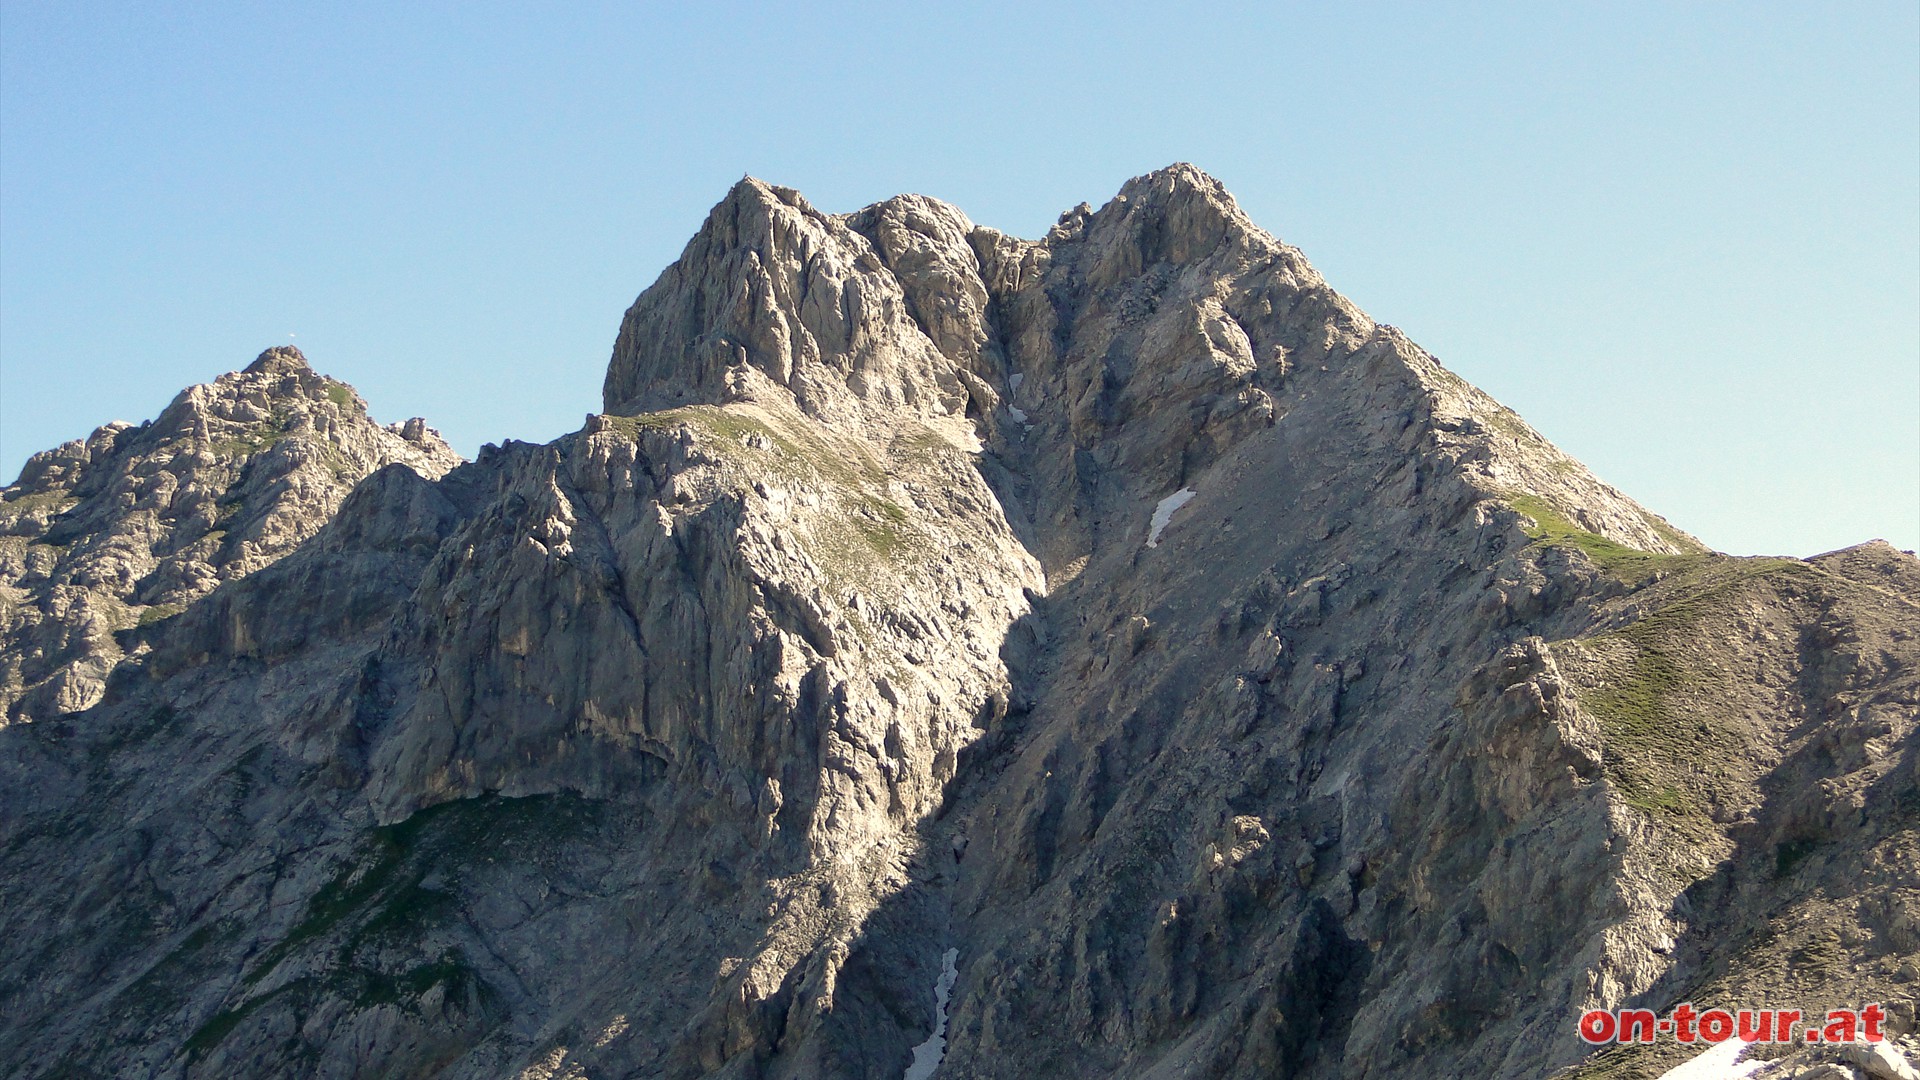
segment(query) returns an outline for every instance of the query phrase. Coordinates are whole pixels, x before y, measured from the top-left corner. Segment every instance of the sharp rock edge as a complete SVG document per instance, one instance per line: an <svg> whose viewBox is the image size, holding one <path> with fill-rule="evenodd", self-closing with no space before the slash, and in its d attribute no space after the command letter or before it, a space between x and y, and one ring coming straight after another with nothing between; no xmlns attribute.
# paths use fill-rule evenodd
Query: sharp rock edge
<svg viewBox="0 0 1920 1080"><path fill-rule="evenodd" d="M1610 488L1397 331L1369 320L1199 169L1173 165L1020 240L921 195L830 215L789 189L743 179L620 323L601 404L580 431L541 446L512 442L460 463L424 424L374 425L357 395L284 349L181 397L149 425L114 424L34 459L0 502L0 769L0 1068L12 1075L899 1078L945 1016L939 1077L1657 1076L1688 1056L1672 1044L1591 1052L1573 1025L1586 1007L1775 1003L1810 1011L1884 998L1905 1038L1920 947L1915 559L1877 542L1807 560L1722 557Z"/></svg>

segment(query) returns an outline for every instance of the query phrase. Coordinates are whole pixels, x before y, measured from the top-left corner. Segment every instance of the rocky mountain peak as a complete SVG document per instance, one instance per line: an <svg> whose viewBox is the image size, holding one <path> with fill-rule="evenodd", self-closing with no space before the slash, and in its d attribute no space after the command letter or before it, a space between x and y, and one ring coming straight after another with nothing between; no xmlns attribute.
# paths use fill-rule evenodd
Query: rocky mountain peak
<svg viewBox="0 0 1920 1080"><path fill-rule="evenodd" d="M793 190L744 177L714 209L678 261L628 310L607 375L604 407L616 415L654 404L721 401L749 370L788 390L809 412L834 413L854 401L929 414L990 412L1006 394L1005 329L994 309L1014 306L1020 289L1032 287L1062 247L1091 246L1100 265L1081 269L1098 286L1141 275L1153 265L1179 266L1205 258L1233 240L1278 252L1282 247L1251 224L1219 182L1191 165L1178 164L1133 180L1101 211L1082 213L1035 245L977 226L958 208L922 195L901 195L847 215L824 215ZM1291 264L1305 280L1312 273L1295 253Z"/></svg>
<svg viewBox="0 0 1920 1080"><path fill-rule="evenodd" d="M1809 1010L1873 1000L1910 977L1920 938L1916 844L1920 562L1877 543L1802 561L1715 555L1600 480L1393 327L1373 322L1193 166L1174 165L1024 241L916 194L833 215L763 181L743 179L621 322L598 416L546 446L511 442L459 467L422 420L382 429L351 391L282 353L183 394L151 425L112 424L35 459L0 503L1 670L16 723L0 729L0 907L23 932L0 936L0 1071L170 1076L861 1077L1540 1076L1590 1055L1573 1024L1586 1008L1771 1001ZM1583 1075L1655 1077L1670 1046L1618 1047Z"/></svg>
<svg viewBox="0 0 1920 1080"><path fill-rule="evenodd" d="M1182 202L1195 198L1211 203L1223 214L1239 215L1238 205L1223 183L1200 168L1188 162L1176 162L1162 168L1131 178L1123 183L1117 197L1138 203L1153 203Z"/></svg>
<svg viewBox="0 0 1920 1080"><path fill-rule="evenodd" d="M287 374L310 373L312 369L303 353L293 345L277 345L264 350L255 360L244 369L243 374Z"/></svg>
<svg viewBox="0 0 1920 1080"><path fill-rule="evenodd" d="M754 213L750 208L759 207L761 212L777 212L781 207L816 217L824 217L797 190L768 182L747 174L734 184L710 216L708 224L712 225L724 208L736 218L743 213Z"/></svg>
<svg viewBox="0 0 1920 1080"><path fill-rule="evenodd" d="M0 491L0 624L12 646L0 660L0 718L15 721L83 708L97 700L108 672L139 646L140 630L177 613L224 582L237 580L285 556L329 520L350 488L369 473L396 463L437 478L460 460L421 419L383 427L368 417L364 400L348 385L315 373L297 348L276 345L242 370L182 391L155 420L137 426L120 421L29 459L16 483Z"/></svg>
<svg viewBox="0 0 1920 1080"><path fill-rule="evenodd" d="M1070 210L1042 241L1021 241L978 226L949 203L903 194L846 215L822 214L796 192L749 177L733 186L677 261L629 309L615 345L603 392L605 412L622 415L675 406L778 399L812 416L885 438L901 423L952 427L1018 468L1036 449L1070 444L1084 456L1073 477L1034 476L1040 521L1072 521L1061 537L1042 525L1036 542L1070 562L1088 554L1102 516L1092 503L1118 501L1115 511L1153 491L1175 491L1241 439L1294 411L1345 408L1364 399L1394 396L1413 414L1461 414L1436 435L1433 450L1456 435L1478 446L1486 489L1531 490L1599 534L1655 551L1692 543L1591 476L1396 331L1379 326L1328 286L1302 254L1252 223L1218 179L1181 162L1128 181L1102 208Z"/></svg>
<svg viewBox="0 0 1920 1080"><path fill-rule="evenodd" d="M1165 260L1179 266L1205 257L1230 240L1245 240L1257 235L1266 245L1279 246L1245 215L1223 183L1189 163L1178 163L1128 181L1097 218L1117 218L1112 227L1129 231L1142 249L1142 259L1149 263Z"/></svg>
<svg viewBox="0 0 1920 1080"><path fill-rule="evenodd" d="M740 181L714 210L682 255L629 309L616 342L603 393L605 412L620 415L675 405L717 402L752 392L751 385L771 385L813 415L849 417L879 411L949 412L966 397L951 362L913 321L907 297L872 242L851 227L847 218L820 214L796 193L750 178Z"/></svg>

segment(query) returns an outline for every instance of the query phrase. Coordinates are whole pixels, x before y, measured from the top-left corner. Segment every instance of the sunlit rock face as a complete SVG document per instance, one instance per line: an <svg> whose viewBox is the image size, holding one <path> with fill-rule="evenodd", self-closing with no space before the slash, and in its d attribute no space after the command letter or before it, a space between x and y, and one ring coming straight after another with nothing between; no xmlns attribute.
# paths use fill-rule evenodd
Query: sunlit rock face
<svg viewBox="0 0 1920 1080"><path fill-rule="evenodd" d="M1023 241L920 195L827 215L790 190L744 179L620 325L599 414L551 445L506 444L460 464L421 422L380 429L351 392L282 349L181 399L149 426L115 425L35 459L5 499L9 727L0 732L0 900L17 932L0 946L0 1061L11 1071L193 1076L858 1077L1205 1076L1538 1076L1582 1063L1581 1009L1788 994L1808 1010L1884 994L1917 939L1915 558L1877 543L1806 561L1720 557L1607 486L1392 328L1374 324L1196 168L1173 165ZM1659 1075L1670 1046L1594 1067Z"/></svg>
<svg viewBox="0 0 1920 1080"><path fill-rule="evenodd" d="M461 460L421 419L381 427L368 416L365 402L348 385L315 373L297 348L269 348L244 370L183 391L157 419L137 426L118 421L29 459L16 483L0 491L0 623L6 635L0 668L0 724L81 711L95 704L138 628L171 617L224 582L240 579L284 557L321 528L357 481L390 464L402 464L428 478L438 478Z"/></svg>

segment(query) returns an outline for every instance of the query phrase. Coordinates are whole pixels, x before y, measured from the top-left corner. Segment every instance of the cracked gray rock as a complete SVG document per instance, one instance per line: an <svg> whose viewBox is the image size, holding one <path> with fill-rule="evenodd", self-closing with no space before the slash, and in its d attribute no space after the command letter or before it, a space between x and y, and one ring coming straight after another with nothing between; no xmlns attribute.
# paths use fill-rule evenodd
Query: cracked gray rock
<svg viewBox="0 0 1920 1080"><path fill-rule="evenodd" d="M395 462L435 479L461 460L420 418L383 427L368 418L365 402L346 384L315 374L297 348L269 348L244 370L182 392L156 420L136 426L119 421L29 459L16 482L0 492L0 724L77 712L99 702L107 676L127 657L127 637L176 614L223 583L238 580L282 558L321 528L356 482Z"/></svg>
<svg viewBox="0 0 1920 1080"><path fill-rule="evenodd" d="M40 456L7 497L11 535L147 552L125 572L35 554L34 570L169 616L113 622L79 696L29 689L0 740L0 902L19 932L0 942L0 1064L22 1076L76 1070L162 1076L899 1077L931 1030L944 956L957 950L941 1077L1658 1075L1672 1046L1592 1057L1573 1027L1582 1008L1784 998L1807 1010L1901 995L1920 936L1920 847L1915 841L1919 564L1879 542L1807 560L1719 556L1604 483L1393 328L1369 320L1199 169L1180 164L1131 181L1103 208L1076 207L1038 241L1004 236L922 195L826 215L793 191L743 179L620 325L598 415L550 445L506 444L458 465L421 431L353 427L303 365L239 375L203 437L167 417ZM304 502L275 462L324 458L308 427L404 443ZM10 671L91 625L80 600L6 638ZM126 475L208 455L170 518ZM211 447L274 423L276 392L310 425L227 465ZM224 497L252 543L217 561L207 540Z"/></svg>

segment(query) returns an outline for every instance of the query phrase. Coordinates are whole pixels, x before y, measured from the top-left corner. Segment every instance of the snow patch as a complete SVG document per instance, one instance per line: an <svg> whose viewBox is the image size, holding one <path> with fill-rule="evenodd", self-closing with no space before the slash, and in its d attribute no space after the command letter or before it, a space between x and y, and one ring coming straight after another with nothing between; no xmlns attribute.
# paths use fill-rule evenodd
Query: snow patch
<svg viewBox="0 0 1920 1080"><path fill-rule="evenodd" d="M902 1080L929 1080L943 1060L946 1047L947 1007L953 987L957 979L958 948L949 948L942 957L942 970L935 984L936 1010L934 1030L927 1040L913 1049L913 1059Z"/></svg>
<svg viewBox="0 0 1920 1080"><path fill-rule="evenodd" d="M1024 373L1014 372L1009 377L1009 385L1012 393L1017 394L1023 382L1025 377Z"/></svg>
<svg viewBox="0 0 1920 1080"><path fill-rule="evenodd" d="M1196 496L1197 492L1190 488L1183 488L1159 501L1151 518L1149 534L1145 544L1149 548L1157 547L1160 538L1175 512Z"/></svg>
<svg viewBox="0 0 1920 1080"><path fill-rule="evenodd" d="M1018 422L1024 424L1028 423L1028 414L1009 403L1007 407L1009 414Z"/></svg>
<svg viewBox="0 0 1920 1080"><path fill-rule="evenodd" d="M1735 1064L1741 1053L1750 1045L1739 1038L1730 1038L1662 1075L1658 1080L1736 1080L1747 1077L1769 1063L1762 1060L1752 1060Z"/></svg>

